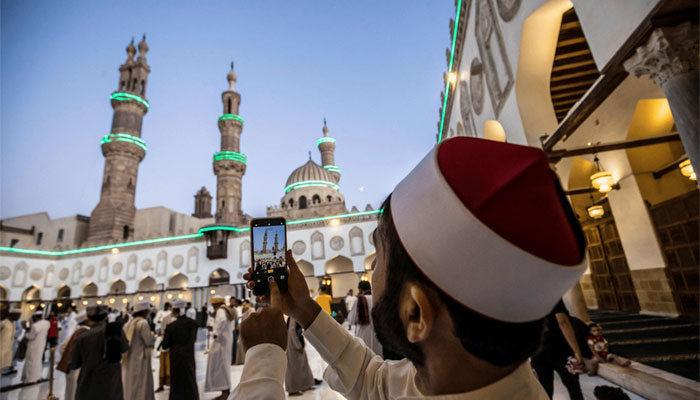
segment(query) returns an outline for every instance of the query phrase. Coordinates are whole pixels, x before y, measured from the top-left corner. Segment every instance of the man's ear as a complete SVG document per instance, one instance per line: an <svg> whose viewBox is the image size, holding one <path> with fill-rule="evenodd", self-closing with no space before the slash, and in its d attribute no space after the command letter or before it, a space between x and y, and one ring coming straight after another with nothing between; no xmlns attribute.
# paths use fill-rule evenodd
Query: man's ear
<svg viewBox="0 0 700 400"><path fill-rule="evenodd" d="M402 319L406 328L407 338L409 342L414 343L422 342L428 338L433 328L437 311L430 300L425 288L417 283L408 283L403 293L399 307Z"/></svg>

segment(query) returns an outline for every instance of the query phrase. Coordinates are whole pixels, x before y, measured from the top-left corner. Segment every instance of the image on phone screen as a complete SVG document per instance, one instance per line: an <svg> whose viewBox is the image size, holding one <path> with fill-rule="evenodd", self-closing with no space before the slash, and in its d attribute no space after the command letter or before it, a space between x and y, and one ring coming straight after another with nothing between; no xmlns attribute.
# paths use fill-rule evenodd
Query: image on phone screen
<svg viewBox="0 0 700 400"><path fill-rule="evenodd" d="M285 225L272 225L270 226L253 226L253 267L254 271L265 271L272 273L273 268L286 268L285 255L286 244Z"/></svg>

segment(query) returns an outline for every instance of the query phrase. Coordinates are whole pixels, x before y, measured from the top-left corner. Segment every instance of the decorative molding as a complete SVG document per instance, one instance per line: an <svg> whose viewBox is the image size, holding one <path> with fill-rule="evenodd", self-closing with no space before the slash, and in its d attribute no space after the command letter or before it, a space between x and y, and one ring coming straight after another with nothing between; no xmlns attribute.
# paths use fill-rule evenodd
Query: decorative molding
<svg viewBox="0 0 700 400"><path fill-rule="evenodd" d="M499 15L504 22L507 22L513 19L519 10L522 0L496 0Z"/></svg>
<svg viewBox="0 0 700 400"><path fill-rule="evenodd" d="M342 249L344 245L344 241L342 237L338 236L333 236L330 241L330 248L337 251Z"/></svg>
<svg viewBox="0 0 700 400"><path fill-rule="evenodd" d="M624 67L629 73L638 77L642 75L648 75L657 85L662 86L671 79L676 76L698 70L698 25L693 25L689 21L674 27L664 27L653 30L646 44L639 46L636 50L635 54L624 62Z"/></svg>
<svg viewBox="0 0 700 400"><path fill-rule="evenodd" d="M303 241L299 240L298 240L293 243L292 248L294 254L299 255L303 254L306 250L306 245Z"/></svg>

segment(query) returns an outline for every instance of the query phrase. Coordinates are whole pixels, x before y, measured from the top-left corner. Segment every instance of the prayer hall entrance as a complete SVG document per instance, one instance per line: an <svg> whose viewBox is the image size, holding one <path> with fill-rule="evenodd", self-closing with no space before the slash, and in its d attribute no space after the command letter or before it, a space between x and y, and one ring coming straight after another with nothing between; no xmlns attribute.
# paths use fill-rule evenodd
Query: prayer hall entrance
<svg viewBox="0 0 700 400"><path fill-rule="evenodd" d="M618 310L632 312L639 312L640 307L627 262L614 219L606 200L603 204L605 212L604 217L597 219L590 219L582 222L582 226L586 240L591 272L591 278L599 309Z"/></svg>

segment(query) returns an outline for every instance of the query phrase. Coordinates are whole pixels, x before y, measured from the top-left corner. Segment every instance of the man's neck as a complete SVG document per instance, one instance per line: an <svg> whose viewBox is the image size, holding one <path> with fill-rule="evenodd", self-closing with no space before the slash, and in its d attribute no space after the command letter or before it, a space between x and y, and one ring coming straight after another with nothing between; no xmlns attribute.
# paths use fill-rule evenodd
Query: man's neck
<svg viewBox="0 0 700 400"><path fill-rule="evenodd" d="M465 350L459 342L454 346L442 346L433 350L433 354L426 356L425 363L421 366L416 366L416 384L421 392L425 395L437 395L463 393L473 391L491 384L511 374L519 365L504 367L499 367L477 358Z"/></svg>

